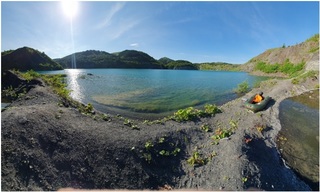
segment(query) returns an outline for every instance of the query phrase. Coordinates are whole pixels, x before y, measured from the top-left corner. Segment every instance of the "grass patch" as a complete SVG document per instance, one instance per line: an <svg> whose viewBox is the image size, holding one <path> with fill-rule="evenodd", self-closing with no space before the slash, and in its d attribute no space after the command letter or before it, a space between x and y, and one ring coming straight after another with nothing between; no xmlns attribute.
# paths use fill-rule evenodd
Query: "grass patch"
<svg viewBox="0 0 320 192"><path fill-rule="evenodd" d="M314 35L305 41L308 42L319 42L319 34L316 34Z"/></svg>
<svg viewBox="0 0 320 192"><path fill-rule="evenodd" d="M312 70L310 71L309 71L298 76L292 79L291 82L293 84L299 84L300 82L304 82L309 78L316 78L316 80L319 74L319 72L317 71Z"/></svg>
<svg viewBox="0 0 320 192"><path fill-rule="evenodd" d="M277 64L267 64L264 62L258 62L255 67L256 70L259 70L265 73L276 73L280 72L290 76L291 77L297 76L299 73L299 72L303 70L305 65L305 62L302 62L298 64L294 64L289 61L289 59L286 59L284 63L280 64L276 63Z"/></svg>
<svg viewBox="0 0 320 192"><path fill-rule="evenodd" d="M53 88L54 92L58 94L60 96L65 99L69 99L69 96L70 92L67 88L66 90L67 84L65 83L65 79L66 75L64 74L59 74L51 75L45 74L47 75L42 75L40 76L45 82L47 84Z"/></svg>

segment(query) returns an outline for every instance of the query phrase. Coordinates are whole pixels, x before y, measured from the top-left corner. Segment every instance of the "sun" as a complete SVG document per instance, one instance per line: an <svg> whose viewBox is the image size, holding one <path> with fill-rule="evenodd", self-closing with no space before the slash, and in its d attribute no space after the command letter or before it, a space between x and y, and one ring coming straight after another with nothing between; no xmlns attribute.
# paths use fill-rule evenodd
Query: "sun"
<svg viewBox="0 0 320 192"><path fill-rule="evenodd" d="M64 0L62 1L61 1L64 14L70 19L73 19L77 14L79 5L78 1L74 0Z"/></svg>

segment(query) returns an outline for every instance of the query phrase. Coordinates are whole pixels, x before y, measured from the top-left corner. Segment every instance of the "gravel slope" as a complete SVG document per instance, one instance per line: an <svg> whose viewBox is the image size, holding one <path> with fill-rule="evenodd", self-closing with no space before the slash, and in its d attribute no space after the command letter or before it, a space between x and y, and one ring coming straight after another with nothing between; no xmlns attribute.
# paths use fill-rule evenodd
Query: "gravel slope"
<svg viewBox="0 0 320 192"><path fill-rule="evenodd" d="M233 190L259 189L264 190L311 190L306 184L296 177L292 171L285 166L277 150L275 142L277 133L281 128L278 118L278 108L280 101L290 96L297 95L314 88L318 81L310 79L299 85L293 85L290 80L274 80L264 83L261 88L256 89L244 96L246 98L261 90L273 98L265 110L255 114L243 108L242 97L221 106L222 113L217 114L213 117L200 119L196 121L179 123L170 120L164 123L156 123L149 125L139 120L129 120L136 128L126 125L127 119L123 117L108 114L108 119L99 112L89 115L81 114L76 108L63 104L64 102L46 86L36 85L23 97L13 103L1 113L1 182L2 190L55 190L67 187L89 189L154 189ZM218 128L233 128L234 132L228 139L219 140L219 144L213 144L211 137ZM205 165L197 166L192 166L186 162L196 151L205 161ZM200 129L204 124L208 125L212 131L207 133ZM265 127L261 133L256 127Z"/></svg>

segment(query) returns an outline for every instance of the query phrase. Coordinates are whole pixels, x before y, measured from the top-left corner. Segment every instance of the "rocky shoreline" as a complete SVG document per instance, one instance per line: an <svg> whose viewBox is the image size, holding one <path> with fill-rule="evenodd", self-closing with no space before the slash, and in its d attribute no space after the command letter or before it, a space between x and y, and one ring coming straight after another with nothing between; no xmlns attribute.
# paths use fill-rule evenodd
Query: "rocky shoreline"
<svg viewBox="0 0 320 192"><path fill-rule="evenodd" d="M2 190L16 191L21 190L56 190L68 187L79 189L128 189L167 190L171 189L196 190L310 190L309 186L299 179L284 163L277 149L276 143L277 135L281 127L279 120L279 104L283 99L300 94L313 89L318 85L318 81L312 78L307 78L304 82L297 84L292 84L291 80L268 80L242 98L249 98L252 94L261 91L273 98L264 111L253 113L243 108L243 99L239 98L227 103L220 107L222 113L218 113L213 117L201 118L195 121L179 122L171 120L149 122L101 113L97 111L91 114L83 114L74 106L68 105L47 86L43 83L37 83L24 95L14 102L2 112L1 155L1 182ZM217 142L211 138L219 128L221 130L233 128L230 136ZM206 132L201 127L208 126L211 131ZM191 157L196 162L204 162L190 164Z"/></svg>

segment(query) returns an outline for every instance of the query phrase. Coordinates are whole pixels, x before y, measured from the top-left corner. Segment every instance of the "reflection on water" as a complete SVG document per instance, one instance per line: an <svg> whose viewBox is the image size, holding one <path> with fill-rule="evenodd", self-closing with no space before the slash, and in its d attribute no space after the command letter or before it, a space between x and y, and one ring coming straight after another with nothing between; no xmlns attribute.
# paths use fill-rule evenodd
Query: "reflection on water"
<svg viewBox="0 0 320 192"><path fill-rule="evenodd" d="M83 101L83 93L81 89L79 84L78 79L82 77L80 76L83 75L83 72L81 72L81 69L66 69L65 71L67 75L68 79L68 89L71 90L70 96L75 99L81 102Z"/></svg>
<svg viewBox="0 0 320 192"><path fill-rule="evenodd" d="M307 93L300 96L291 98L283 101L280 105L280 113L279 115L282 127L280 134L280 139L278 143L280 149L282 149L282 154L287 163L291 167L308 180L315 190L319 189L319 114L319 91L312 91L314 92Z"/></svg>

